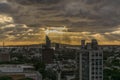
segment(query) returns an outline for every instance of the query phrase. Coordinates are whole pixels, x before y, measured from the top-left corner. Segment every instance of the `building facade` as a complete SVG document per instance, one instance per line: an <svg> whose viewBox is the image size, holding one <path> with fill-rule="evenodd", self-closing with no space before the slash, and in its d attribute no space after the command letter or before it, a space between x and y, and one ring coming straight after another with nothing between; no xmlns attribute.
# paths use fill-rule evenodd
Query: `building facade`
<svg viewBox="0 0 120 80"><path fill-rule="evenodd" d="M46 38L46 43L44 47L42 47L42 62L44 62L46 64L52 64L54 61L53 56L54 58L54 49L51 48L51 41L47 35Z"/></svg>
<svg viewBox="0 0 120 80"><path fill-rule="evenodd" d="M25 77L29 78L32 78L34 80L42 80L42 76L39 72L35 71L33 66L29 65L0 65L0 76L9 76L13 78L13 80L18 80L22 78L27 78Z"/></svg>
<svg viewBox="0 0 120 80"><path fill-rule="evenodd" d="M97 42L94 38L91 43L87 43L84 47L83 45L82 47L78 52L78 59L77 57L78 65L78 77L77 75L78 79L79 80L103 80L103 51L101 49L100 50Z"/></svg>

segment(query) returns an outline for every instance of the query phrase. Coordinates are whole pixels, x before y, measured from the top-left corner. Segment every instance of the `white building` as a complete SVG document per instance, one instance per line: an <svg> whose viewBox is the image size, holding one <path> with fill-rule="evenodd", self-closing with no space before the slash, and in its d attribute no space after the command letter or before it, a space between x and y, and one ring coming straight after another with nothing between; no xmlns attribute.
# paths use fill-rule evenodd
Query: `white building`
<svg viewBox="0 0 120 80"><path fill-rule="evenodd" d="M5 75L13 77L14 80L21 78L27 77L31 78L35 80L42 80L42 77L40 73L34 70L34 67L30 65L0 65L0 76L5 76ZM17 78L18 76L19 78ZM16 78L16 76L17 76L17 77ZM20 77L20 76L21 76L22 77Z"/></svg>
<svg viewBox="0 0 120 80"><path fill-rule="evenodd" d="M101 49L99 49L98 45L96 40L92 40L92 43L88 43L85 47L82 47L82 49L78 51L78 76L77 76L79 80L103 80L103 53Z"/></svg>

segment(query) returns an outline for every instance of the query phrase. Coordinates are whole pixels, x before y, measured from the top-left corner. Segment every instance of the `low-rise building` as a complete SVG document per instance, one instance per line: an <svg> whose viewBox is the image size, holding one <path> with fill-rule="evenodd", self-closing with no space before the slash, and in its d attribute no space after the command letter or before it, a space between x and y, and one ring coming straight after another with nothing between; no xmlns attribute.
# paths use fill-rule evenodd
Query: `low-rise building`
<svg viewBox="0 0 120 80"><path fill-rule="evenodd" d="M0 65L0 76L10 76L11 77L15 80L27 77L30 78L32 78L34 80L42 80L42 77L40 73L34 70L34 67L30 65Z"/></svg>

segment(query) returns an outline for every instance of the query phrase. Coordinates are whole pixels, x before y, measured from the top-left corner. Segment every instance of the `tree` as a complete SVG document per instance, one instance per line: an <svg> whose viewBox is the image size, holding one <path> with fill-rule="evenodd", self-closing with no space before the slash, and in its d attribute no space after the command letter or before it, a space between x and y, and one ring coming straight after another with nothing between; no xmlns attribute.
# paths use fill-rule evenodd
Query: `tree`
<svg viewBox="0 0 120 80"><path fill-rule="evenodd" d="M41 73L42 74L42 78L45 79L57 80L56 79L56 73L51 69L47 69L46 71L45 67L46 68L44 63L43 62L39 62L34 64L35 69Z"/></svg>
<svg viewBox="0 0 120 80"><path fill-rule="evenodd" d="M56 72L51 69L47 69L46 72L46 77L52 80L57 80Z"/></svg>
<svg viewBox="0 0 120 80"><path fill-rule="evenodd" d="M12 77L6 76L2 76L1 75L0 80L13 80Z"/></svg>
<svg viewBox="0 0 120 80"><path fill-rule="evenodd" d="M42 62L36 62L38 63L34 63L34 65L35 69L41 73L42 75L43 80L44 79L46 75L45 66L46 65Z"/></svg>

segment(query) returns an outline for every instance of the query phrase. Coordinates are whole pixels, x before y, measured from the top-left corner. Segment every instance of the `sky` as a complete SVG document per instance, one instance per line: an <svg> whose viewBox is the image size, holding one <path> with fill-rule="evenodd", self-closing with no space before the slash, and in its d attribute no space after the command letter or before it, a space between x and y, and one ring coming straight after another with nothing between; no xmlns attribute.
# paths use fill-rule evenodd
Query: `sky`
<svg viewBox="0 0 120 80"><path fill-rule="evenodd" d="M44 43L45 37L45 30L47 27L52 28L50 27L55 27L54 29L65 26L68 28L68 31L61 31L63 32L57 31L53 31L48 34L48 35L52 41L53 42L57 42L65 44L79 45L80 44L80 40L85 39L89 41L94 38L98 40L101 45L120 45L120 4L120 0L0 0L0 44L1 46L3 41L7 45L20 45L33 44Z"/></svg>

